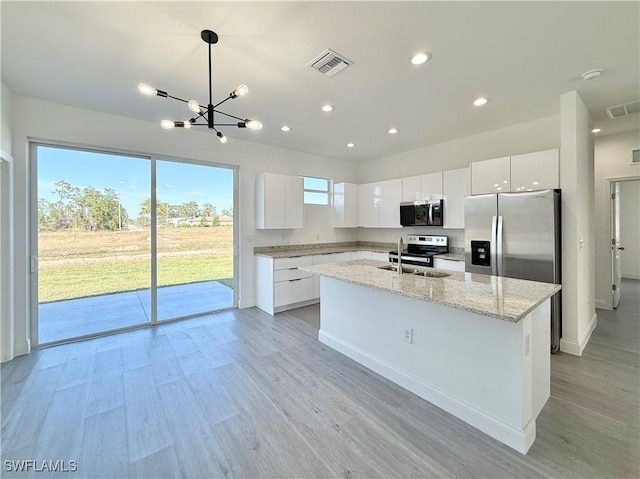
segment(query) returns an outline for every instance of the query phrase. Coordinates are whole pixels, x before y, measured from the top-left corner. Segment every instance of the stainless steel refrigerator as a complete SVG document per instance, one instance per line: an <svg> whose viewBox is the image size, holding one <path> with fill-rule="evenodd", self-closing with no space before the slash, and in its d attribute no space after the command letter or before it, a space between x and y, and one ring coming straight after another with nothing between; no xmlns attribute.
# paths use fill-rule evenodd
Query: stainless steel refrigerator
<svg viewBox="0 0 640 479"><path fill-rule="evenodd" d="M560 190L549 189L529 192L489 194L469 196L465 198L465 271L470 272L543 282L561 284L561 239ZM561 291L551 298L551 352L558 352L561 333Z"/></svg>

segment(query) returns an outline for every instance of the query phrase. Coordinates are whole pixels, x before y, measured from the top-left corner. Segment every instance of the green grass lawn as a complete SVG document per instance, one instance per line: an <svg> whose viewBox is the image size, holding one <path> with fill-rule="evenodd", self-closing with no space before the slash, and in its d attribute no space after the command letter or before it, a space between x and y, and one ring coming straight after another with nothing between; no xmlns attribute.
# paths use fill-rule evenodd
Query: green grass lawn
<svg viewBox="0 0 640 479"><path fill-rule="evenodd" d="M139 229L119 232L100 231L96 232L80 232L66 231L40 232L38 236L39 266L38 294L40 303L146 289L150 288L150 234L148 230ZM158 233L158 286L168 286L215 280L233 288L233 228L228 226L206 228L161 228Z"/></svg>

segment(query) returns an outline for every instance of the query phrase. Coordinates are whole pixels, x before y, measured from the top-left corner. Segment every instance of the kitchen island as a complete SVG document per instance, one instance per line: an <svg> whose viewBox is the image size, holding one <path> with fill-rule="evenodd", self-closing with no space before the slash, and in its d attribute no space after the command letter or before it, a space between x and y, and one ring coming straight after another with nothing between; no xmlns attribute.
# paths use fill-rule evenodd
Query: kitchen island
<svg viewBox="0 0 640 479"><path fill-rule="evenodd" d="M306 271L321 275L321 310L320 341L522 453L526 453L535 439L535 420L550 396L550 297L561 288L557 285L484 275L428 269L429 273L442 273L448 276L435 278L380 269L390 264L370 259L305 267Z"/></svg>

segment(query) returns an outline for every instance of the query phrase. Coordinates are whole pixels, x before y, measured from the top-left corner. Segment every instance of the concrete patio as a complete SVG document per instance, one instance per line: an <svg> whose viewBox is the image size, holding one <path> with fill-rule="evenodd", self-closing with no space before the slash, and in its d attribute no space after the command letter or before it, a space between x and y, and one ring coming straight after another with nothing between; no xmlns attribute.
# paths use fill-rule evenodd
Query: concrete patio
<svg viewBox="0 0 640 479"><path fill-rule="evenodd" d="M39 305L39 314L38 343L42 344L102 332L149 322L151 317L150 289L137 291L75 299L42 304ZM233 303L233 289L217 281L204 282L158 288L158 301L157 320L159 321L232 307Z"/></svg>

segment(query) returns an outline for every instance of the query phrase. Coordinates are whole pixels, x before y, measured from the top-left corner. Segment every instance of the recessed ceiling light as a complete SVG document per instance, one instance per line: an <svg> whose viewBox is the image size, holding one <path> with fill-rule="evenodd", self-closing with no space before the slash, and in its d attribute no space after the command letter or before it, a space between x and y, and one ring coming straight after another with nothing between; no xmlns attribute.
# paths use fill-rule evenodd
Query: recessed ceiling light
<svg viewBox="0 0 640 479"><path fill-rule="evenodd" d="M389 134L396 134L399 130L396 128L390 128L388 131Z"/></svg>
<svg viewBox="0 0 640 479"><path fill-rule="evenodd" d="M583 73L580 77L584 80L589 80L594 79L602 75L603 71L602 69L594 69Z"/></svg>
<svg viewBox="0 0 640 479"><path fill-rule="evenodd" d="M292 131L291 130L291 128L289 126L285 125L284 124L281 128L281 131L286 132Z"/></svg>
<svg viewBox="0 0 640 479"><path fill-rule="evenodd" d="M431 52L417 52L411 59L411 63L415 65L420 65L425 63L430 60L431 56Z"/></svg>
<svg viewBox="0 0 640 479"><path fill-rule="evenodd" d="M326 104L322 106L322 111L326 112L330 112L334 110L334 107L332 105Z"/></svg>
<svg viewBox="0 0 640 479"><path fill-rule="evenodd" d="M601 129L599 128L594 128L590 131L593 133L597 133L601 132Z"/></svg>
<svg viewBox="0 0 640 479"><path fill-rule="evenodd" d="M476 106L481 106L487 104L490 100L490 98L483 97L479 97L472 103Z"/></svg>
<svg viewBox="0 0 640 479"><path fill-rule="evenodd" d="M345 145L349 148L351 148L355 147L355 143L351 142L350 142Z"/></svg>
<svg viewBox="0 0 640 479"><path fill-rule="evenodd" d="M539 184L539 182L537 181L533 181L532 183L534 186Z"/></svg>

